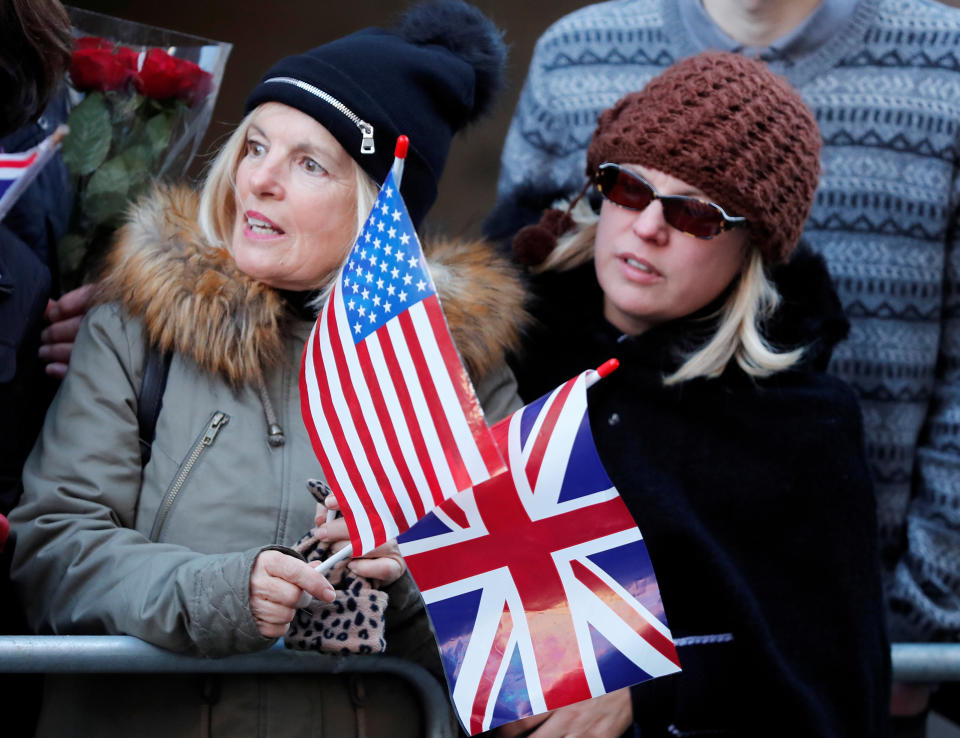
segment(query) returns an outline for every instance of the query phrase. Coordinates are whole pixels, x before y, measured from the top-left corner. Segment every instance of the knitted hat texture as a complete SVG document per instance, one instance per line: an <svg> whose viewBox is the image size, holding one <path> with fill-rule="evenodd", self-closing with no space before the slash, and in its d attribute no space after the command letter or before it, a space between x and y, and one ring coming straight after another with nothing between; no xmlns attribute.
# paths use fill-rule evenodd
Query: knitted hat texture
<svg viewBox="0 0 960 738"><path fill-rule="evenodd" d="M604 162L636 164L664 172L697 188L731 215L747 217L752 240L768 263L784 262L795 248L811 208L819 173L820 134L814 117L798 93L783 78L771 72L765 64L734 53L708 52L681 60L650 81L640 92L628 94L601 115L587 154L588 177Z"/></svg>
<svg viewBox="0 0 960 738"><path fill-rule="evenodd" d="M393 29L368 28L279 61L264 76L245 101L245 113L265 102L279 102L295 108L319 121L377 183L381 184L392 166L396 138L403 133L411 139L401 187L412 220L417 226L436 199L438 185L453 134L487 111L502 84L506 51L501 32L478 9L460 0L438 0L410 8ZM374 153L362 153L363 133L360 121L373 127Z"/></svg>

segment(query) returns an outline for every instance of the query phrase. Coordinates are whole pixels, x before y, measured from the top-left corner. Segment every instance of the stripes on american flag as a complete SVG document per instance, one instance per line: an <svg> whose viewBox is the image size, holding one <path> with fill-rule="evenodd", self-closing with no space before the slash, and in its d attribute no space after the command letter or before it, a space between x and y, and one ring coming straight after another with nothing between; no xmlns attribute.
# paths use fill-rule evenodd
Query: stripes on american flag
<svg viewBox="0 0 960 738"><path fill-rule="evenodd" d="M506 468L483 418L483 414L450 335L415 232L391 172L339 276L305 347L300 378L302 415L328 482L337 494L350 534L354 555L360 555L398 535L447 498L500 472Z"/></svg>

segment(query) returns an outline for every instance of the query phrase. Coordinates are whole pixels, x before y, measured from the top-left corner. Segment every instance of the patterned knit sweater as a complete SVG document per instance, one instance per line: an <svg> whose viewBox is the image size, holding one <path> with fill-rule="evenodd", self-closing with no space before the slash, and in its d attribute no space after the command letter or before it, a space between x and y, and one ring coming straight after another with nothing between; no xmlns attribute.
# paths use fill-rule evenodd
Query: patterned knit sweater
<svg viewBox="0 0 960 738"><path fill-rule="evenodd" d="M744 50L722 34L695 0L616 0L583 8L552 25L539 40L503 152L497 207L487 223L488 233L496 238L535 218L552 199L578 191L584 180L585 154L598 113L627 92L638 89L670 63L713 46L759 55L796 87L814 111L824 139L821 180L804 238L825 257L853 329L848 340L837 348L830 369L854 386L862 401L868 454L876 490L891 640L956 640L960 635L960 12L932 0L825 0L804 25L769 48Z"/></svg>

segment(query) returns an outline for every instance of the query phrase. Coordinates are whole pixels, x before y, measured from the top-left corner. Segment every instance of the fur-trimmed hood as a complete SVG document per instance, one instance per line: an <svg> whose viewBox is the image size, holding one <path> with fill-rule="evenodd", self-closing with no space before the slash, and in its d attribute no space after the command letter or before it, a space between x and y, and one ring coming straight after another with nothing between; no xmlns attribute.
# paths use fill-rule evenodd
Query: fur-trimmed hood
<svg viewBox="0 0 960 738"><path fill-rule="evenodd" d="M234 387L255 381L283 358L283 339L293 316L281 293L240 272L228 250L207 244L197 223L198 196L187 187L160 187L135 207L108 256L99 289L99 302L120 302L129 314L141 319L147 338L162 351L173 350L192 359L205 371L222 374ZM475 382L501 363L506 352L518 348L521 328L526 321L523 287L515 269L483 241L434 240L423 247L454 340Z"/></svg>

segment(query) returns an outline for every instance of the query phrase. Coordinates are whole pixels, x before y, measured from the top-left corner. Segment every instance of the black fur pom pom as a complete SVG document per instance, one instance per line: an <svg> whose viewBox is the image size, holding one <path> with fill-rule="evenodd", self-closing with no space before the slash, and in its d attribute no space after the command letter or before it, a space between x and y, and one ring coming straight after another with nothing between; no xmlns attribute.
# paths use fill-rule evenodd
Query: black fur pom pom
<svg viewBox="0 0 960 738"><path fill-rule="evenodd" d="M408 41L419 45L436 44L447 48L474 68L475 80L474 106L469 122L488 112L497 93L503 87L505 62L507 52L501 31L478 9L461 0L434 0L413 7L400 18L394 29L396 33Z"/></svg>

